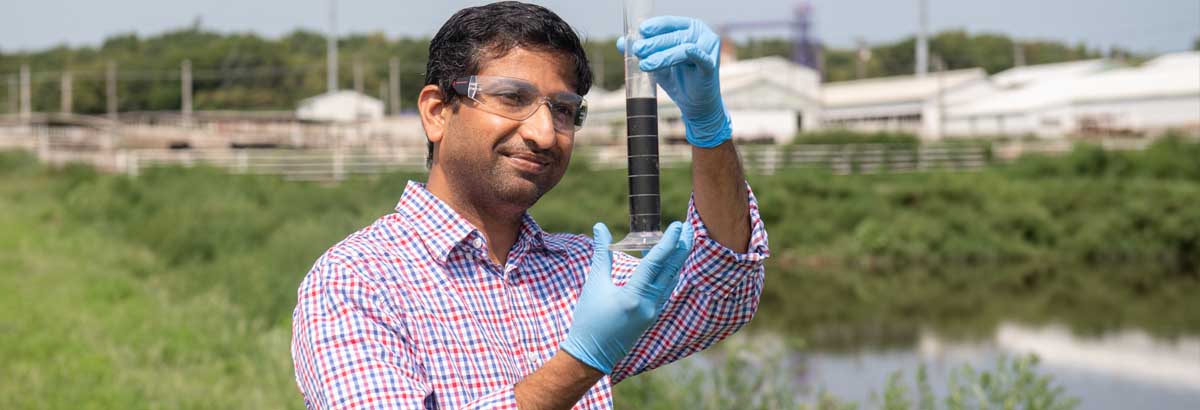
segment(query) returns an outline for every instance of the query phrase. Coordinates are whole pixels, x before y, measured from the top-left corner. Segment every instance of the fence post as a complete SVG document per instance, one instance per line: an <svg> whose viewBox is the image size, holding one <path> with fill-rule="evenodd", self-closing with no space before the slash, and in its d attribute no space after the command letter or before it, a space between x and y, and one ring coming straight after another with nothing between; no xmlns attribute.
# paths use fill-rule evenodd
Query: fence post
<svg viewBox="0 0 1200 410"><path fill-rule="evenodd" d="M131 177L135 178L139 176L140 172L139 168L140 164L139 165L138 151L130 151L127 157L127 161L128 167L127 172Z"/></svg>
<svg viewBox="0 0 1200 410"><path fill-rule="evenodd" d="M236 173L243 174L247 172L248 164L247 152L244 150L238 150L236 158Z"/></svg>
<svg viewBox="0 0 1200 410"><path fill-rule="evenodd" d="M342 152L340 147L335 147L333 154L333 177L335 181L342 181L344 172L343 157Z"/></svg>
<svg viewBox="0 0 1200 410"><path fill-rule="evenodd" d="M128 156L126 150L121 149L113 152L113 171L115 172L128 173Z"/></svg>
<svg viewBox="0 0 1200 410"><path fill-rule="evenodd" d="M773 175L779 167L780 163L780 148L777 146L769 146L763 150L763 173L766 175Z"/></svg>
<svg viewBox="0 0 1200 410"><path fill-rule="evenodd" d="M34 128L37 130L35 133L37 139L38 157L40 162L49 162L51 150L48 132L44 132L44 130L40 128Z"/></svg>
<svg viewBox="0 0 1200 410"><path fill-rule="evenodd" d="M854 170L852 159L852 153L854 144L844 144L838 151L837 161L834 162L833 170L835 174L848 175L853 174Z"/></svg>

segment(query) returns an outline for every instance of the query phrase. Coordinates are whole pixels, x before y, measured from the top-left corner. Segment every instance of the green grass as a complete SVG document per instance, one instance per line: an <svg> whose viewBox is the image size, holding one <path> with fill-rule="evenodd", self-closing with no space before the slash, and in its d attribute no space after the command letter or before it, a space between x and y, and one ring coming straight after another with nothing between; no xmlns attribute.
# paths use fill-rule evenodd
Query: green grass
<svg viewBox="0 0 1200 410"><path fill-rule="evenodd" d="M0 409L275 408L297 407L288 350L290 330L285 327L259 328L231 296L226 284L217 283L204 291L187 294L172 291L166 280L177 273L151 249L89 226L82 226L65 217L60 196L44 190L58 176L44 175L16 183L10 178L0 188L0 268L0 339Z"/></svg>
<svg viewBox="0 0 1200 410"><path fill-rule="evenodd" d="M411 174L354 180L333 186L286 182L276 178L225 174L213 169L155 169L137 178L98 174L84 167L46 170L27 155L0 152L0 408L300 408L301 403L293 381L289 351L290 317L298 284L313 261L330 245L392 209ZM819 346L823 335L880 334L882 339L911 340L916 327L929 324L985 333L997 320L1068 321L1084 332L1136 325L1166 336L1200 331L1200 193L1200 145L1169 139L1143 153L1113 153L1084 148L1064 159L1030 158L1010 166L973 173L835 177L823 172L799 171L750 177L770 233L772 252L762 306L751 328L792 329L789 335ZM586 233L596 220L607 222L619 238L627 222L623 171L592 171L578 165L532 212L547 230ZM687 169L666 170L663 185L665 218L681 219L691 186ZM621 385L617 396L670 399L696 390L670 391L656 377L664 369ZM761 385L734 372L719 377L671 375L731 388L730 397L751 397Z"/></svg>

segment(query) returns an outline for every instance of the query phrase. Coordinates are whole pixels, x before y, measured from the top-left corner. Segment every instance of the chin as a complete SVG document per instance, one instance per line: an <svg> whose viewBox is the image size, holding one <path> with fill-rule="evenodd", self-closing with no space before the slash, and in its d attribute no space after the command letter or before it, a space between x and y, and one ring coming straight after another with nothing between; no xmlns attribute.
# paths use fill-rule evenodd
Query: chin
<svg viewBox="0 0 1200 410"><path fill-rule="evenodd" d="M532 180L517 176L495 186L496 199L503 202L512 204L526 209L533 206L554 184L547 184L540 181Z"/></svg>
<svg viewBox="0 0 1200 410"><path fill-rule="evenodd" d="M470 164L476 166L459 168L446 167L459 191L476 203L486 204L491 208L503 209L514 212L526 210L531 207L546 193L558 183L563 174L562 169L557 167L545 173L528 173L502 166L480 167L476 164Z"/></svg>

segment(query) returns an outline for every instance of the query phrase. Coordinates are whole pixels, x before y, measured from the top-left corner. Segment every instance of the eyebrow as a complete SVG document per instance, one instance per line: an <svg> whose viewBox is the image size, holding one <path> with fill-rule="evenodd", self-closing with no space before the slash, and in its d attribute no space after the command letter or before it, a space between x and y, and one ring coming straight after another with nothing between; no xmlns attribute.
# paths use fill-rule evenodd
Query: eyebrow
<svg viewBox="0 0 1200 410"><path fill-rule="evenodd" d="M564 91L550 92L543 94L541 89L531 80L523 78L510 76L500 75L477 74L481 76L500 77L520 81L520 83L507 83L511 85L521 84L521 89L526 89L535 91L539 95L544 95L557 98L563 96L575 96L582 98L583 96L578 94L574 88L567 86Z"/></svg>
<svg viewBox="0 0 1200 410"><path fill-rule="evenodd" d="M580 101L583 97L573 92L565 91L561 92L547 94L550 98L560 101L567 98L574 100L579 99Z"/></svg>

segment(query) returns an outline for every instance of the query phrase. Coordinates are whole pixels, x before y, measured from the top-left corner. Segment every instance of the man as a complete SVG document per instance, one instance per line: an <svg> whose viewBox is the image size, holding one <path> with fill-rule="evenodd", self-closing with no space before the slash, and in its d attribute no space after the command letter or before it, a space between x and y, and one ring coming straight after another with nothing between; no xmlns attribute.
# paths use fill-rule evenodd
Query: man
<svg viewBox="0 0 1200 410"><path fill-rule="evenodd" d="M766 233L730 140L730 120L721 102L717 77L719 38L700 21L675 17L650 18L641 29L646 38L629 45L682 110L693 152L693 197L686 222L670 224L661 243L640 259L607 250L612 238L604 224L596 224L593 236L544 233L526 211L564 175L573 147L574 133L585 115L583 100L593 78L577 34L555 14L539 6L508 2L461 10L450 18L431 41L426 84L419 94L419 111L431 148L428 184L409 183L394 213L385 216L331 248L317 261L299 289L292 349L299 386L309 408L407 408L606 409L612 407L611 384L692 354L735 332L752 318L762 286L762 262L768 255Z"/></svg>

